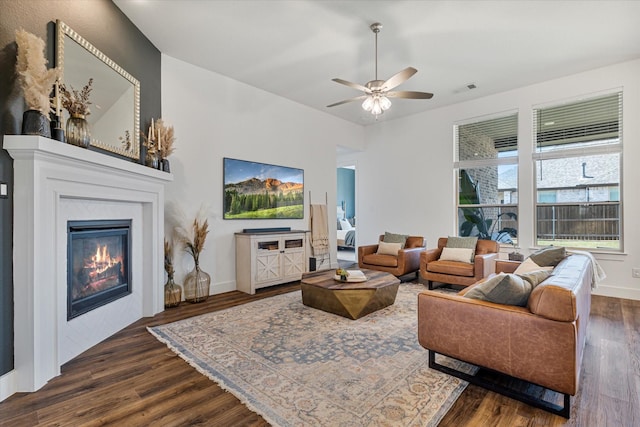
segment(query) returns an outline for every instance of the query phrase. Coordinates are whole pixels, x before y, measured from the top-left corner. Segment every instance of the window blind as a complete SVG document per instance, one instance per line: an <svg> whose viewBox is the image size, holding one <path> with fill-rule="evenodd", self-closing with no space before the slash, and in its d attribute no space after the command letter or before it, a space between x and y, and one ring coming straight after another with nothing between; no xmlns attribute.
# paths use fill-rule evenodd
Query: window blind
<svg viewBox="0 0 640 427"><path fill-rule="evenodd" d="M537 152L544 152L596 145L618 144L620 140L622 124L622 92L618 92L571 103L543 108L533 108L533 126L535 147Z"/></svg>

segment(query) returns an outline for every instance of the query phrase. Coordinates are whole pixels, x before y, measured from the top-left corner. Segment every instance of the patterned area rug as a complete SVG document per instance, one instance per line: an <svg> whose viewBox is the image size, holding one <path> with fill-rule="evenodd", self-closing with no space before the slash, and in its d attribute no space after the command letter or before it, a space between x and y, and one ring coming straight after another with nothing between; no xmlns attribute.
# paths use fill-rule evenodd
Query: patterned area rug
<svg viewBox="0 0 640 427"><path fill-rule="evenodd" d="M262 300L149 329L151 333L199 371L236 396L245 404L275 426L436 426L464 389L467 383L428 368L428 352L417 342L417 293L425 289L423 285L407 283L400 286L395 304L354 321L302 305L299 291Z"/></svg>

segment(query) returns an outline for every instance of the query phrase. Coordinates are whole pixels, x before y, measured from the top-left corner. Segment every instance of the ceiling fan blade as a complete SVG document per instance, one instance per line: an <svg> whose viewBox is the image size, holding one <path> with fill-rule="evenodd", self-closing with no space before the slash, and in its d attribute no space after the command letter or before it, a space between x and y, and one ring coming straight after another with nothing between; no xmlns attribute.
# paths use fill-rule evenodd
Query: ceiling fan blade
<svg viewBox="0 0 640 427"><path fill-rule="evenodd" d="M360 90L368 94L372 92L370 89L362 85L355 83L350 82L342 79L337 78L333 78L332 81L348 86L355 89Z"/></svg>
<svg viewBox="0 0 640 427"><path fill-rule="evenodd" d="M348 99L335 103L326 106L328 107L332 107L355 101L361 100L367 98L367 95L363 95L361 96Z"/></svg>
<svg viewBox="0 0 640 427"><path fill-rule="evenodd" d="M382 90L390 90L404 82L417 73L417 69L411 67L407 67L407 68L399 72L388 79L382 84Z"/></svg>
<svg viewBox="0 0 640 427"><path fill-rule="evenodd" d="M412 91L396 91L392 92L385 93L387 97L403 98L412 99L430 99L434 96L432 93Z"/></svg>

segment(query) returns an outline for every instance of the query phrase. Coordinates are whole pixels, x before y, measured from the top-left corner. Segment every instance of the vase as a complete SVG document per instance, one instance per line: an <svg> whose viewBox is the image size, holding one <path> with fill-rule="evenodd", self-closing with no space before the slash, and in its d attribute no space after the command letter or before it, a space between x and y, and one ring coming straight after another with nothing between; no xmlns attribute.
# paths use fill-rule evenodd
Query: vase
<svg viewBox="0 0 640 427"><path fill-rule="evenodd" d="M161 167L162 165L161 169L162 171L170 173L170 163L168 159L164 158L162 160Z"/></svg>
<svg viewBox="0 0 640 427"><path fill-rule="evenodd" d="M192 303L204 302L208 297L211 278L209 274L201 270L197 262L193 270L185 276L184 283L184 291L185 301Z"/></svg>
<svg viewBox="0 0 640 427"><path fill-rule="evenodd" d="M66 139L67 143L88 149L91 141L91 137L88 123L86 120L84 115L74 114L67 120L66 129Z"/></svg>
<svg viewBox="0 0 640 427"><path fill-rule="evenodd" d="M155 152L147 151L145 158L145 165L152 168L157 169L158 169L160 163L159 162L159 157L157 153L158 152Z"/></svg>
<svg viewBox="0 0 640 427"><path fill-rule="evenodd" d="M178 307L182 299L182 289L180 285L175 283L174 280L173 275L169 275L167 282L164 287L164 304L165 308Z"/></svg>
<svg viewBox="0 0 640 427"><path fill-rule="evenodd" d="M38 110L28 110L23 113L22 132L23 135L38 135L49 138L51 137L50 125L50 121L48 117L44 115Z"/></svg>

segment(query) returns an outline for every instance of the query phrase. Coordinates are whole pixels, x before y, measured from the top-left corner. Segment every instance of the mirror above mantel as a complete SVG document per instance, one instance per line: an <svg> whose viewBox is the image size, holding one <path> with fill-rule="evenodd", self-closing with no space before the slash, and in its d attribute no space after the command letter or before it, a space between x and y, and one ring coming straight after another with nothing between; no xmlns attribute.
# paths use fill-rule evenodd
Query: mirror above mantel
<svg viewBox="0 0 640 427"><path fill-rule="evenodd" d="M90 94L90 114L86 117L91 129L91 146L122 156L137 160L140 156L139 136L140 132L140 82L63 22L58 19L57 24L56 65L61 71L61 82L79 91L93 78L92 90ZM69 116L65 110L63 116L65 124Z"/></svg>

